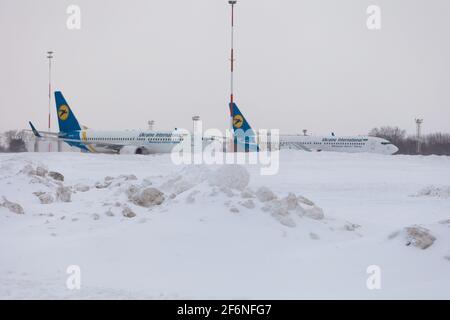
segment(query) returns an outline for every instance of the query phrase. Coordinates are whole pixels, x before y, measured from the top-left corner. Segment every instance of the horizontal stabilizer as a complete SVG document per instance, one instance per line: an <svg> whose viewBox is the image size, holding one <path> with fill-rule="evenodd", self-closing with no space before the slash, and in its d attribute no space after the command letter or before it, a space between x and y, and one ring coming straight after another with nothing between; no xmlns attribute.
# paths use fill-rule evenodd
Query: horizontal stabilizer
<svg viewBox="0 0 450 320"><path fill-rule="evenodd" d="M29 123L29 124L33 133L36 137L40 138L42 137L41 135L34 126L30 120Z"/></svg>

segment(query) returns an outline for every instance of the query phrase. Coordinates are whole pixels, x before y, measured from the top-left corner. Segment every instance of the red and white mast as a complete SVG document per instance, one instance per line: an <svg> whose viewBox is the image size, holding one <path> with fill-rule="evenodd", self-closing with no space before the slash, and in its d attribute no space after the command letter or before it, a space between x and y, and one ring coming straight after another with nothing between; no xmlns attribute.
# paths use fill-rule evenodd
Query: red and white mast
<svg viewBox="0 0 450 320"><path fill-rule="evenodd" d="M231 70L230 77L230 115L233 116L232 113L232 105L234 101L233 90L233 81L234 61L234 5L238 2L235 0L229 0L228 2L231 6L231 42L230 63Z"/></svg>
<svg viewBox="0 0 450 320"><path fill-rule="evenodd" d="M231 40L230 63L230 101L229 105L230 113L230 129L233 134L233 116L234 118L233 111L234 96L233 87L233 82L234 60L234 5L238 2L235 0L229 0L228 2L231 6ZM231 146L232 150L235 152L237 151L236 147L237 147L235 143L234 142L234 134L233 136Z"/></svg>

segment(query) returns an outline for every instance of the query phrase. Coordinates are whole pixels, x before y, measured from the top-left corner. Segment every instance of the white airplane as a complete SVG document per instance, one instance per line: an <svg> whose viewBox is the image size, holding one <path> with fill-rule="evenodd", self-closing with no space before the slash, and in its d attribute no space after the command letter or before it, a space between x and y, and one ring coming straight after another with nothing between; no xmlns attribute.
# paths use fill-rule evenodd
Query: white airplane
<svg viewBox="0 0 450 320"><path fill-rule="evenodd" d="M303 149L309 151L330 151L354 153L363 152L369 153L392 154L397 152L398 148L390 142L388 140L376 137L366 136L318 136L296 135L280 135L280 148L294 148Z"/></svg>
<svg viewBox="0 0 450 320"><path fill-rule="evenodd" d="M270 145L271 148L289 149L295 149L307 151L325 151L348 152L355 153L359 152L389 154L393 154L397 152L398 148L386 139L368 136L318 136L296 135L279 135L279 145ZM257 151L261 146L270 142L263 142L253 130L235 103L229 104L235 138L234 143L242 150L253 150Z"/></svg>
<svg viewBox="0 0 450 320"><path fill-rule="evenodd" d="M38 138L63 141L73 147L77 147L83 152L115 153L124 154L139 154L162 153L167 153L171 152L174 146L180 143L185 139L189 139L191 135L180 132L180 133L168 131L140 131L136 130L122 131L97 131L81 127L73 112L60 91L55 91L55 99L60 133L52 132L38 131L30 121L29 123L33 132ZM208 139L204 138L203 144L206 144Z"/></svg>

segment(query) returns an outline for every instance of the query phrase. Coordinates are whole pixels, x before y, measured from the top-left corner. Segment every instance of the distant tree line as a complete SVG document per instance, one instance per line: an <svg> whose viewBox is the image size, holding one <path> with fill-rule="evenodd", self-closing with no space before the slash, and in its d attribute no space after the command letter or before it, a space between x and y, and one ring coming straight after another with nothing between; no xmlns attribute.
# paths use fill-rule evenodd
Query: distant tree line
<svg viewBox="0 0 450 320"><path fill-rule="evenodd" d="M369 135L386 139L399 148L398 154L406 154L413 155L417 154L417 136L408 136L405 130L395 127L383 126L385 127L375 128L370 131ZM433 134L422 135L421 142L420 154L425 155L450 155L450 134L440 133L431 133Z"/></svg>
<svg viewBox="0 0 450 320"><path fill-rule="evenodd" d="M25 144L23 132L15 130L11 130L1 134L2 138L2 143L0 143L0 152L25 152L27 151L26 144Z"/></svg>

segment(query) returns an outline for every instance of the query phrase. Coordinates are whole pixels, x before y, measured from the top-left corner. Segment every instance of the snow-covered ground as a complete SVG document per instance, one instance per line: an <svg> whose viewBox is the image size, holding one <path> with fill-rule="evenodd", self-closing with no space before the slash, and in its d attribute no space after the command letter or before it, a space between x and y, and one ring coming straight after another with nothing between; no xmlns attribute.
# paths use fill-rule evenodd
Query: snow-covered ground
<svg viewBox="0 0 450 320"><path fill-rule="evenodd" d="M153 298L157 299L190 298L253 298L257 299L362 298L376 299L385 298L450 298L450 157L390 156L367 154L313 153L281 151L279 175L261 176L258 166L173 166L169 155L112 155L69 153L0 154L0 299L22 298ZM81 271L81 290L69 290L66 285L67 267L78 265ZM369 290L366 283L368 278L367 268L373 265L380 267L380 290ZM57 181L61 177L51 171L63 174L64 181Z"/></svg>

